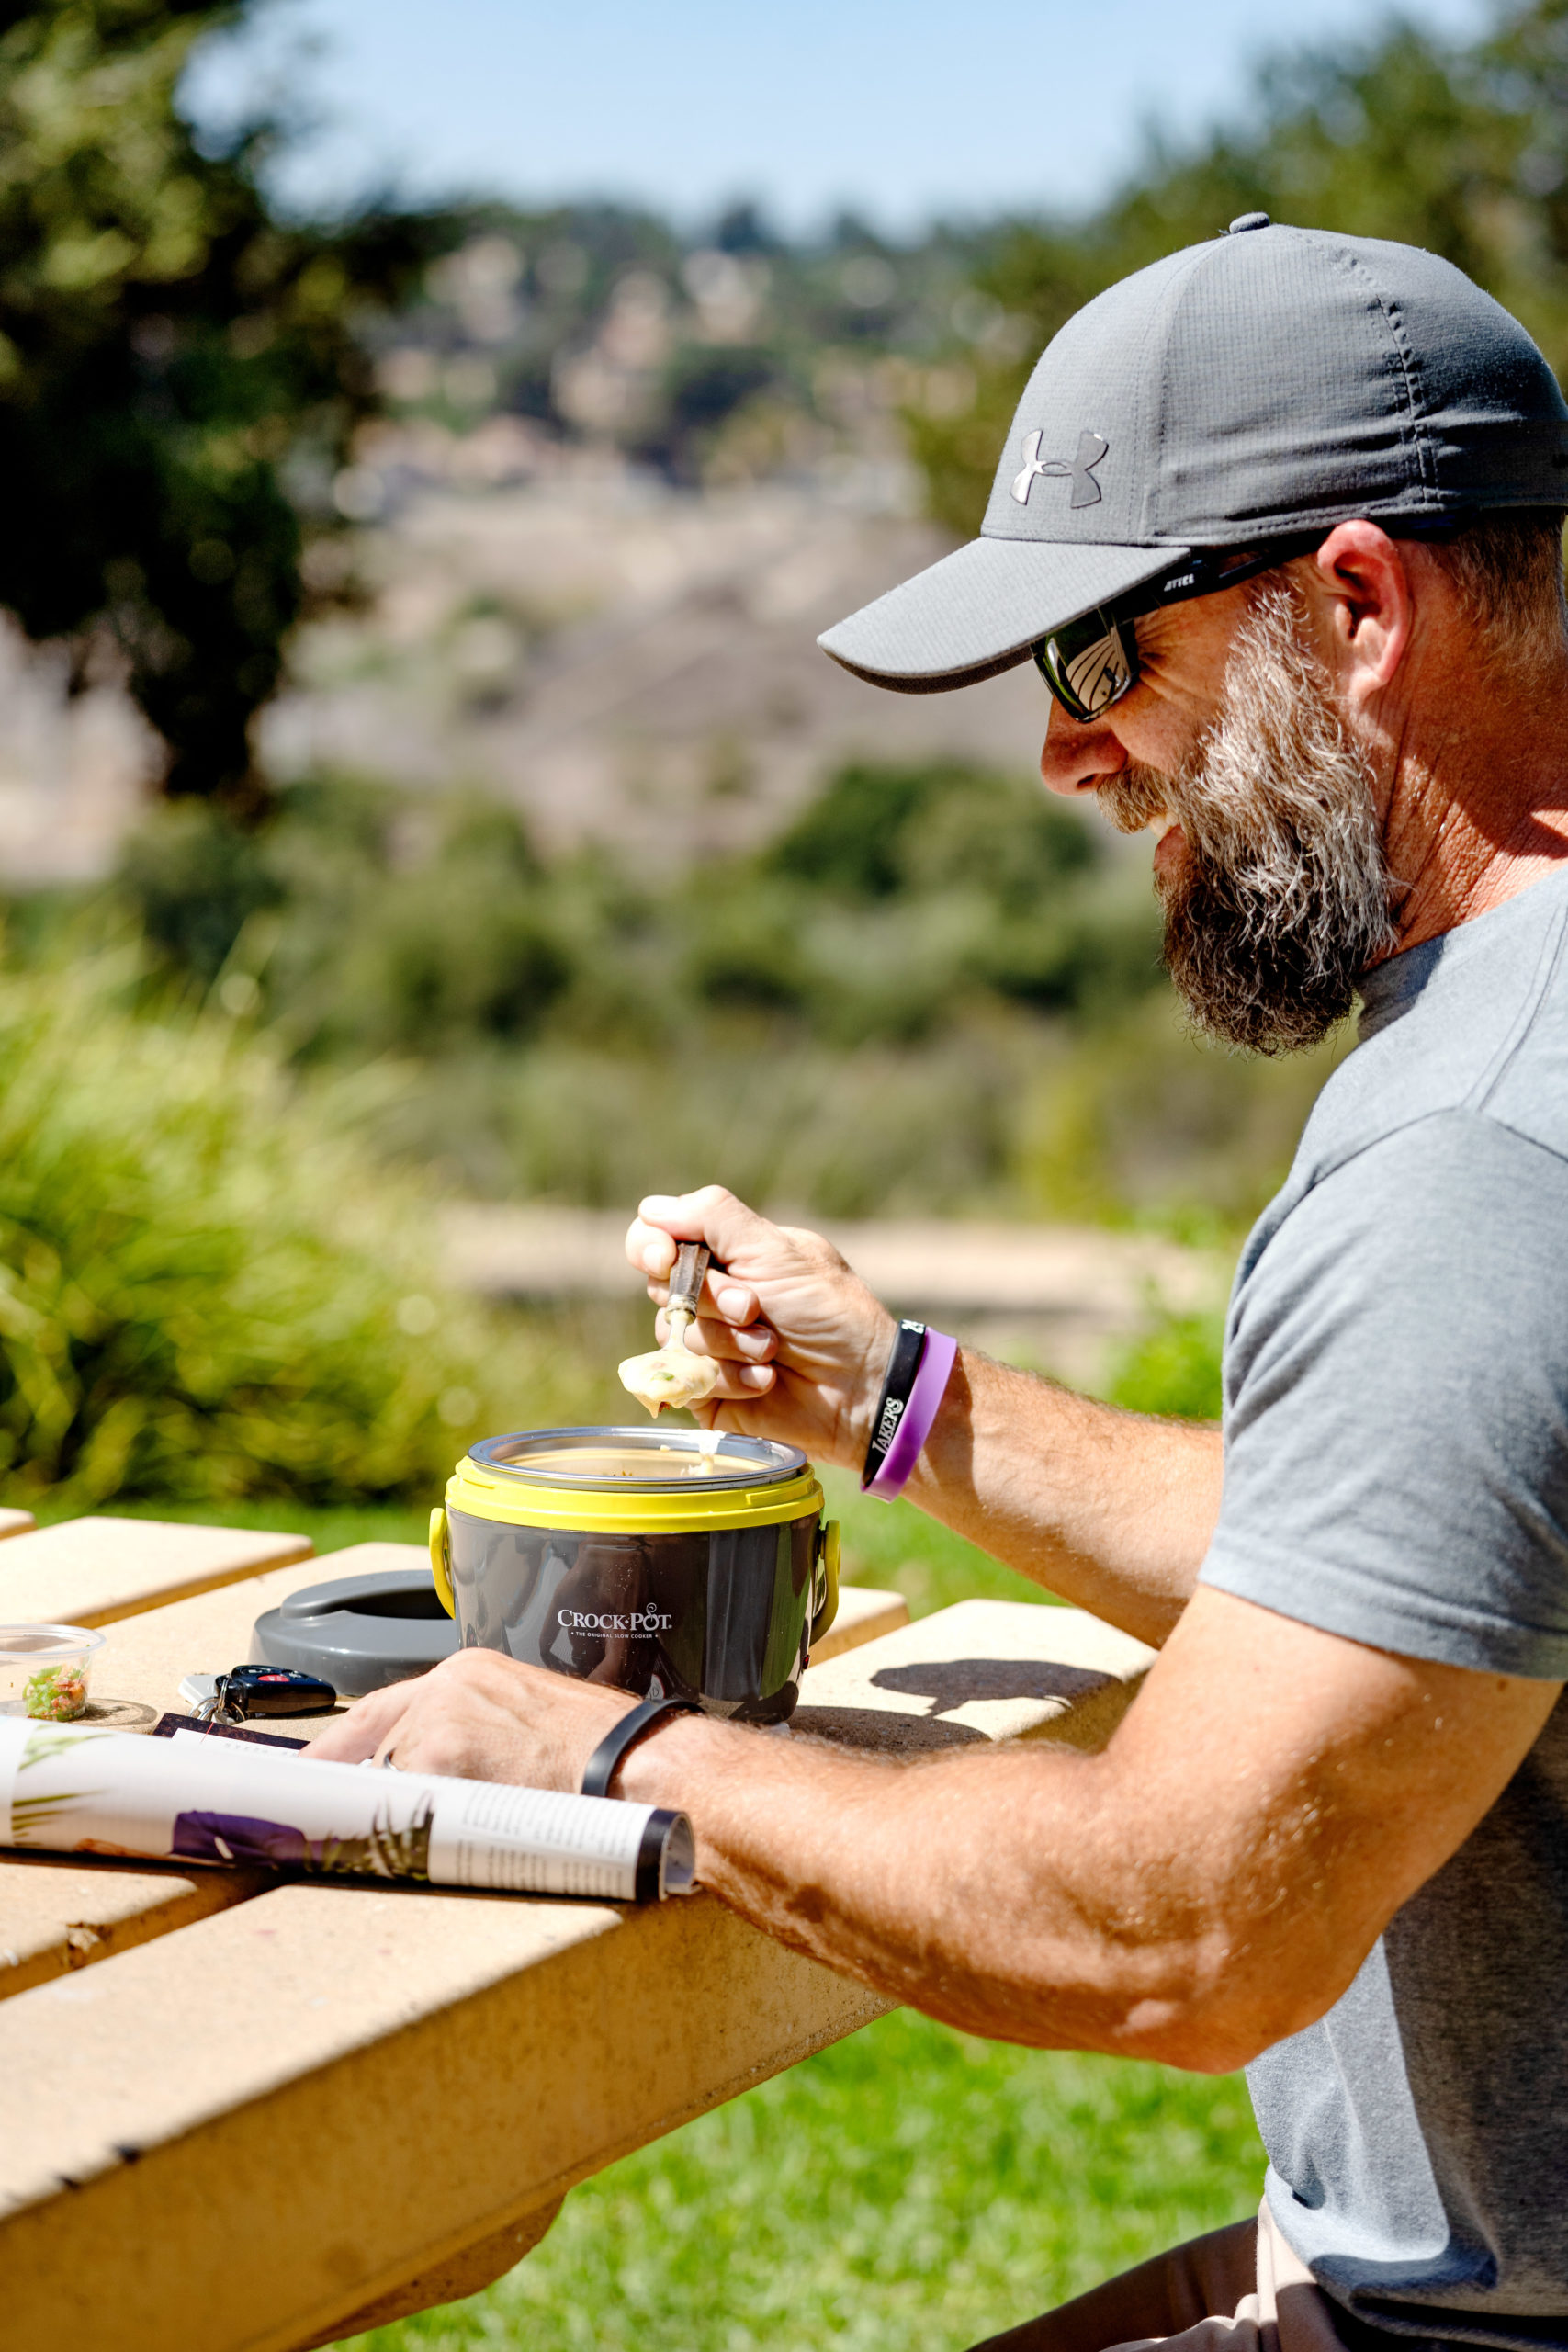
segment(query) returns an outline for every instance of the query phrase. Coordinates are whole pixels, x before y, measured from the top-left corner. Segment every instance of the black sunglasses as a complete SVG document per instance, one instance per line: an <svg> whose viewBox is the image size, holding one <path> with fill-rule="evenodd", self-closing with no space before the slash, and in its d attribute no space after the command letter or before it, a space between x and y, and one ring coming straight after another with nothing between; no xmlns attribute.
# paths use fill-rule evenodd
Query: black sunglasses
<svg viewBox="0 0 1568 2352"><path fill-rule="evenodd" d="M1031 650L1037 667L1057 702L1075 719L1087 722L1125 697L1140 676L1135 620L1163 607L1218 592L1318 548L1333 526L1321 525L1316 530L1279 537L1251 548L1197 549L1176 570L1109 605L1083 615L1038 641ZM1373 516L1389 537L1447 544L1476 520L1475 509L1461 508L1435 516Z"/></svg>
<svg viewBox="0 0 1568 2352"><path fill-rule="evenodd" d="M1326 535L1322 530L1274 541L1263 548L1197 550L1170 573L1105 607L1087 613L1038 641L1032 649L1033 659L1054 696L1072 718L1087 722L1123 698L1137 682L1140 668L1135 624L1138 618L1167 606L1216 593L1315 548Z"/></svg>

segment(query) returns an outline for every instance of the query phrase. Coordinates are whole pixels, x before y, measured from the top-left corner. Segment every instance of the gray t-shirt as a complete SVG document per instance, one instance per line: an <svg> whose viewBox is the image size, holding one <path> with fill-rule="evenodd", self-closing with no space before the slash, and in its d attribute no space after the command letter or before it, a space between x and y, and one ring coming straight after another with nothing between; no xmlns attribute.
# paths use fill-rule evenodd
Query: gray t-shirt
<svg viewBox="0 0 1568 2352"><path fill-rule="evenodd" d="M1202 1580L1296 1620L1397 1653L1548 1680L1568 1676L1568 873L1559 873L1471 923L1393 959L1367 977L1360 1043L1323 1090L1284 1189L1257 1225L1238 1268L1226 1340L1224 1499ZM1269 2165L1266 2194L1284 2234L1331 2295L1376 2326L1407 2335L1511 2346L1568 2346L1568 1706L1560 1702L1513 1781L1460 1850L1398 1913L1348 1991L1321 2021L1266 2052L1247 2072Z"/></svg>

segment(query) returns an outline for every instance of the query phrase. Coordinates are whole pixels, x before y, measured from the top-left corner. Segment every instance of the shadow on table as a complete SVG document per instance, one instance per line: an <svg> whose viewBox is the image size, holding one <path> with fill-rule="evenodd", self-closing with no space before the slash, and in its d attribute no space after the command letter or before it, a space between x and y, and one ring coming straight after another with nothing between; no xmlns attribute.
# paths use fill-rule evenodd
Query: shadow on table
<svg viewBox="0 0 1568 2352"><path fill-rule="evenodd" d="M806 1703L792 1717L792 1730L842 1744L897 1752L922 1752L976 1743L988 1744L989 1735L982 1729L945 1719L971 1702L1058 1702L1063 1721L1096 1724L1091 1744L1098 1745L1105 1733L1098 1728L1100 1713L1090 1702L1111 1692L1124 1702L1123 1688L1103 1672L1050 1661L984 1658L915 1663L879 1669L869 1678L874 1688L931 1702L925 1714Z"/></svg>
<svg viewBox="0 0 1568 2352"><path fill-rule="evenodd" d="M1051 1661L971 1658L918 1663L879 1669L871 1678L874 1687L932 1701L928 1722L972 1702L1060 1701L1066 1705L1081 1702L1106 1686L1106 1673Z"/></svg>

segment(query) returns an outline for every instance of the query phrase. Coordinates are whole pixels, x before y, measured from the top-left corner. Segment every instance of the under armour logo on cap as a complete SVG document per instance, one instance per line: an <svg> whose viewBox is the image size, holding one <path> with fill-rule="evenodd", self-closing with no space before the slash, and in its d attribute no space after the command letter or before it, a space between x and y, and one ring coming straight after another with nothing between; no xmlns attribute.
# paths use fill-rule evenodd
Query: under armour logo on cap
<svg viewBox="0 0 1568 2352"><path fill-rule="evenodd" d="M1025 435L1021 447L1025 464L1011 485L1011 495L1020 504L1027 504L1034 481L1043 477L1072 477L1071 508L1079 509L1100 502L1102 493L1093 472L1108 453L1110 444L1098 434L1086 430L1080 434L1076 458L1070 463L1064 459L1042 459L1039 453L1043 433L1037 429Z"/></svg>

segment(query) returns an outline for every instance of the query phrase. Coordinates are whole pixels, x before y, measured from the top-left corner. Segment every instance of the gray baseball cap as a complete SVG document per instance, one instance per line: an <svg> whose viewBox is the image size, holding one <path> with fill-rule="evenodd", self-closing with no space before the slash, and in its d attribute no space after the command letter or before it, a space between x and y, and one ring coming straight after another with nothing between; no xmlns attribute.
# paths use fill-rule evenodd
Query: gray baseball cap
<svg viewBox="0 0 1568 2352"><path fill-rule="evenodd" d="M1149 582L1197 547L1246 547L1355 516L1434 522L1481 508L1568 506L1568 408L1547 361L1517 322L1452 265L1414 246L1279 225L1250 213L1212 242L1177 253L1107 289L1067 322L1037 363L1014 417L979 537L827 631L818 642L846 669L888 689L930 693L969 684L1022 662L1041 637Z"/></svg>

